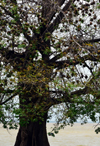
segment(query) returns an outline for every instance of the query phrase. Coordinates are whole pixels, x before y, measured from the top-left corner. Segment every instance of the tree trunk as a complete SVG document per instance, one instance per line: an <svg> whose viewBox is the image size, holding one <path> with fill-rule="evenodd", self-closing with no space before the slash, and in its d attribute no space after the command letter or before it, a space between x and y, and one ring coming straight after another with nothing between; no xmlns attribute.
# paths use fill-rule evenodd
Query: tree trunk
<svg viewBox="0 0 100 146"><path fill-rule="evenodd" d="M42 121L41 125L38 120L38 122L31 122L24 127L20 127L19 130L16 140L15 145L13 146L50 146L48 141L46 129L46 117L48 116L45 116L44 121Z"/></svg>

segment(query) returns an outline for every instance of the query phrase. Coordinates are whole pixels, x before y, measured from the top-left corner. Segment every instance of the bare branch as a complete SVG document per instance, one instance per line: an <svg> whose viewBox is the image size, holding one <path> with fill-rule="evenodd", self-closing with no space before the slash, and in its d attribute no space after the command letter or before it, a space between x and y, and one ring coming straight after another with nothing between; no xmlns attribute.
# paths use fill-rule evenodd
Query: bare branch
<svg viewBox="0 0 100 146"><path fill-rule="evenodd" d="M17 93L14 94L7 99L3 102L0 102L0 105L2 105L6 103L17 95L19 94Z"/></svg>

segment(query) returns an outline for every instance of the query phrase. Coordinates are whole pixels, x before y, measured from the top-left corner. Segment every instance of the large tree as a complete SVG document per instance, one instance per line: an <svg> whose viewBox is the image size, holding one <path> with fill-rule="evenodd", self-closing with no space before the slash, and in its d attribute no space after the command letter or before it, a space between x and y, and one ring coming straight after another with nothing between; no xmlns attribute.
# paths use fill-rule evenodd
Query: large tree
<svg viewBox="0 0 100 146"><path fill-rule="evenodd" d="M100 101L99 80L100 72L99 68L100 56L100 35L99 31L100 19L99 17L100 13L100 5L98 0L93 1L89 0L79 1L81 0L42 0L38 1L32 0L1 0L0 3L0 62L1 60L0 69L1 76L0 85L0 120L5 128L9 125L9 128L16 128L17 126L14 120L19 119L20 128L16 139L15 146L49 146L46 129L46 122L55 111L57 124L62 123L60 127L52 129L56 134L60 128L67 124L73 124L79 117L83 119L82 123L86 122L86 115L93 120L91 121L96 121L96 113L100 113L99 107ZM16 105L15 96L18 96L18 105ZM57 109L53 111L52 107Z"/></svg>

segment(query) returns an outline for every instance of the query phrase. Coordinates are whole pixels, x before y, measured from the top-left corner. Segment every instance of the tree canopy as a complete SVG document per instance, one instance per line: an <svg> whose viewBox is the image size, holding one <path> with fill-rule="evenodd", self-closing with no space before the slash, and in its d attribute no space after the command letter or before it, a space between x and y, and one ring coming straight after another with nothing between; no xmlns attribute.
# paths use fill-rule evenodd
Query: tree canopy
<svg viewBox="0 0 100 146"><path fill-rule="evenodd" d="M100 73L100 5L98 0L91 1L91 0L43 0L38 1L34 0L1 0L0 3L0 69L1 78L0 83L0 120L5 128L9 125L9 128L17 128L16 120L19 121L20 126L24 126L37 122L41 125L45 120L50 119L55 112L57 126L61 123L60 127L53 128L53 132L57 133L59 129L68 124L73 124L80 117L82 123L86 123L88 116L93 122L97 122L97 113L100 114L100 78ZM14 146L27 146L20 141ZM36 144L30 144L30 146L40 146L37 141ZM17 104L15 100L16 95L18 97ZM98 129L95 131L98 133Z"/></svg>

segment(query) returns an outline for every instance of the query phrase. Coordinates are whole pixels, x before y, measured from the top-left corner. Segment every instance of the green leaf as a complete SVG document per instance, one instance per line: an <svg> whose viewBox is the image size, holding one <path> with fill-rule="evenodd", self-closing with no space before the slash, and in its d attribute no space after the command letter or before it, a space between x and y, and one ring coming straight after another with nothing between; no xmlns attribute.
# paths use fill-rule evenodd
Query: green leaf
<svg viewBox="0 0 100 146"><path fill-rule="evenodd" d="M25 48L27 46L24 44L20 44L19 43L18 48Z"/></svg>

